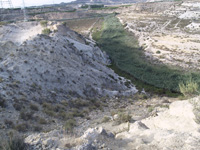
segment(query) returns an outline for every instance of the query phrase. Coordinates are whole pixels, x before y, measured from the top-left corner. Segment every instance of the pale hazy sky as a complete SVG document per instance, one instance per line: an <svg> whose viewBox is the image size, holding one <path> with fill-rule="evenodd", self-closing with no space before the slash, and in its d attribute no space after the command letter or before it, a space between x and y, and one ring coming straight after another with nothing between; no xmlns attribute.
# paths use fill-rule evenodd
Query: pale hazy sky
<svg viewBox="0 0 200 150"><path fill-rule="evenodd" d="M33 6L38 5L49 4L65 2L70 2L75 0L24 0L26 6ZM22 0L11 0L14 7L17 7L22 6Z"/></svg>

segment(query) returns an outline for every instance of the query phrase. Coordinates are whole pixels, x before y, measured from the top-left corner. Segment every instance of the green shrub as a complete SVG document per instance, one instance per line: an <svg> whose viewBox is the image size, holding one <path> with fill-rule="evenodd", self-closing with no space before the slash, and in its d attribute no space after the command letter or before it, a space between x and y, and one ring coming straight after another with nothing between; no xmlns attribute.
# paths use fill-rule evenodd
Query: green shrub
<svg viewBox="0 0 200 150"><path fill-rule="evenodd" d="M13 128L14 126L14 124L12 120L5 119L4 122L8 129L9 128Z"/></svg>
<svg viewBox="0 0 200 150"><path fill-rule="evenodd" d="M46 27L48 22L45 20L43 21L41 21L40 24L42 27Z"/></svg>
<svg viewBox="0 0 200 150"><path fill-rule="evenodd" d="M42 127L37 125L38 126L33 126L33 131L38 132L40 132L44 129Z"/></svg>
<svg viewBox="0 0 200 150"><path fill-rule="evenodd" d="M40 110L39 109L38 106L34 104L30 104L30 109L36 111Z"/></svg>
<svg viewBox="0 0 200 150"><path fill-rule="evenodd" d="M198 89L199 87L197 83L191 79L188 81L187 80L184 84L183 82L179 84L180 92L186 97L191 97L195 96L199 94Z"/></svg>
<svg viewBox="0 0 200 150"><path fill-rule="evenodd" d="M24 138L20 137L19 137L15 136L17 137L12 137L6 141L1 141L0 148L2 150L27 150L27 144L24 143Z"/></svg>
<svg viewBox="0 0 200 150"><path fill-rule="evenodd" d="M47 28L46 28L42 30L42 34L49 35L51 32L51 30Z"/></svg>
<svg viewBox="0 0 200 150"><path fill-rule="evenodd" d="M148 112L152 112L154 110L154 106L150 106L149 108L148 106Z"/></svg>
<svg viewBox="0 0 200 150"><path fill-rule="evenodd" d="M106 116L105 115L101 122L104 123L109 122L110 121L110 117Z"/></svg>
<svg viewBox="0 0 200 150"><path fill-rule="evenodd" d="M16 101L15 102L13 105L13 106L15 109L15 110L19 111L23 109L25 107L23 105Z"/></svg>
<svg viewBox="0 0 200 150"><path fill-rule="evenodd" d="M47 121L43 118L39 118L38 123L41 124L47 124Z"/></svg>
<svg viewBox="0 0 200 150"><path fill-rule="evenodd" d="M20 132L24 132L28 131L29 127L30 126L26 123L21 123L23 124L19 124L15 126L15 130L19 131Z"/></svg>
<svg viewBox="0 0 200 150"><path fill-rule="evenodd" d="M62 25L66 26L68 24L66 22L62 22Z"/></svg>
<svg viewBox="0 0 200 150"><path fill-rule="evenodd" d="M44 102L42 105L43 108L45 108L49 110L53 109L53 105L50 103Z"/></svg>
<svg viewBox="0 0 200 150"><path fill-rule="evenodd" d="M156 50L156 54L160 54L162 52L158 50L157 52Z"/></svg>
<svg viewBox="0 0 200 150"><path fill-rule="evenodd" d="M118 116L116 120L115 119L115 123L119 124L123 123L128 122L131 120L131 116L127 113L123 112L118 112L117 114Z"/></svg>
<svg viewBox="0 0 200 150"><path fill-rule="evenodd" d="M43 112L47 114L47 115L51 117L55 117L56 116L56 112L55 112L52 110L44 109Z"/></svg>
<svg viewBox="0 0 200 150"><path fill-rule="evenodd" d="M27 112L24 110L23 109L20 113L20 118L26 121L33 119L33 112Z"/></svg>
<svg viewBox="0 0 200 150"><path fill-rule="evenodd" d="M72 132L74 128L76 125L76 120L74 119L69 119L66 123L64 127L64 129L68 132Z"/></svg>
<svg viewBox="0 0 200 150"><path fill-rule="evenodd" d="M6 107L6 103L5 99L2 99L1 97L0 102L0 107L5 108Z"/></svg>

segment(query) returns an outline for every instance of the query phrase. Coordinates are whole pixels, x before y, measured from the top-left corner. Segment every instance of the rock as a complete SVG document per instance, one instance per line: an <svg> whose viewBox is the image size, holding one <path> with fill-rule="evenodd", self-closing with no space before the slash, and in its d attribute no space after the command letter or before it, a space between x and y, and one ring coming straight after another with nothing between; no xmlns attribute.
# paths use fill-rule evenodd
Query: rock
<svg viewBox="0 0 200 150"><path fill-rule="evenodd" d="M82 138L87 140L90 141L94 141L100 133L99 133L97 129L93 128L88 129L87 131L85 131L83 136L82 137Z"/></svg>
<svg viewBox="0 0 200 150"><path fill-rule="evenodd" d="M117 120L119 118L118 114L116 114L113 116L113 120Z"/></svg>
<svg viewBox="0 0 200 150"><path fill-rule="evenodd" d="M82 135L82 139L90 141L94 141L99 135L107 136L108 135L106 131L104 131L106 130L101 127L96 127L98 128L89 128L86 132L85 130L83 137ZM110 136L112 136L111 133Z"/></svg>

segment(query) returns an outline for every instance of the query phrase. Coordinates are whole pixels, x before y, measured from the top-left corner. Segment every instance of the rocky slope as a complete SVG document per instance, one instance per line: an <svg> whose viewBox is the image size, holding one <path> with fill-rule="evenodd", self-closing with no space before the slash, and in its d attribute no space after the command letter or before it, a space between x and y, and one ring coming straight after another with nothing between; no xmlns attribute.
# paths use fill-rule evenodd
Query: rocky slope
<svg viewBox="0 0 200 150"><path fill-rule="evenodd" d="M53 22L49 22L46 27L42 27L40 23L36 22L26 22L22 23L11 24L0 27L0 82L0 132L3 137L9 132L23 132L35 131L48 130L64 124L66 120L73 119L78 116L84 117L83 116L96 107L101 108L99 98L107 96L109 97L127 95L131 95L137 92L136 88L128 81L122 77L120 77L107 67L110 63L108 56L98 48L94 42L85 38L61 24ZM45 31L49 31L47 28L51 31L50 35L40 34Z"/></svg>
<svg viewBox="0 0 200 150"><path fill-rule="evenodd" d="M13 92L12 87L15 81L16 86L20 87L20 89L16 88L15 92L21 92L30 97L38 99L44 96L49 96L53 94L58 95L58 100L71 93L75 96L88 97L96 97L99 95L115 95L119 93L119 91L123 91L130 90L124 84L125 80L123 78L119 77L110 69L105 66L109 64L108 56L104 53L92 42L83 38L82 36L61 25L49 25L49 28L53 31L50 36L45 35L41 35L42 27L36 23L21 23L17 24L12 24L0 28L1 37L1 51L0 55L1 59L0 65L1 71L1 86L2 88L1 93L6 93L9 87L11 92ZM4 94L5 97L9 97L14 94ZM135 92L134 88L131 92Z"/></svg>
<svg viewBox="0 0 200 150"><path fill-rule="evenodd" d="M145 119L134 121L109 128L108 129L109 123L104 124L100 123L97 128L91 128L86 131L81 137L69 140L69 137L60 131L53 131L49 133L38 134L27 137L25 141L32 146L33 149L58 149L62 150L71 149L85 150L94 149L102 149L107 150L111 149L120 150L124 149L129 150L163 150L167 149L180 150L194 150L199 149L200 136L199 129L200 125L195 122L195 116L193 112L193 105L189 102L194 101L199 101L199 97L189 100L181 101L176 101L169 105L169 109L159 109L151 116ZM111 119L114 121L117 117L116 115ZM104 125L104 128L100 127ZM133 117L133 114L130 115ZM71 148L68 147L71 146Z"/></svg>

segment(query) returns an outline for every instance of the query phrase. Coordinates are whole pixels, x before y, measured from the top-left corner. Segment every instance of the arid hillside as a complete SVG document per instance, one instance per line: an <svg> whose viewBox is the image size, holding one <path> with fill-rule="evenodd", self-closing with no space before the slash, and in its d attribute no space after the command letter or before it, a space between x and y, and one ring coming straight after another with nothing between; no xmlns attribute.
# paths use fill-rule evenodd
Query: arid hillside
<svg viewBox="0 0 200 150"><path fill-rule="evenodd" d="M114 71L107 67L110 63L108 56L98 48L94 42L69 29L61 23L42 21L44 22L27 22L15 23L3 26L0 27L0 46L0 68L1 72L0 77L0 85L1 89L0 96L0 128L1 135L6 135L11 131L19 131L19 133L40 131L42 130L46 131L53 128L57 125L58 121L60 126L67 120L72 119L76 116L85 116L89 111L88 109L92 110L96 108L100 109L102 107L99 98L107 97L132 95L137 92L136 88L126 79L115 74ZM48 127L43 128L42 126L48 123L49 123ZM52 119L55 120L51 123ZM84 110L86 106L87 110Z"/></svg>

